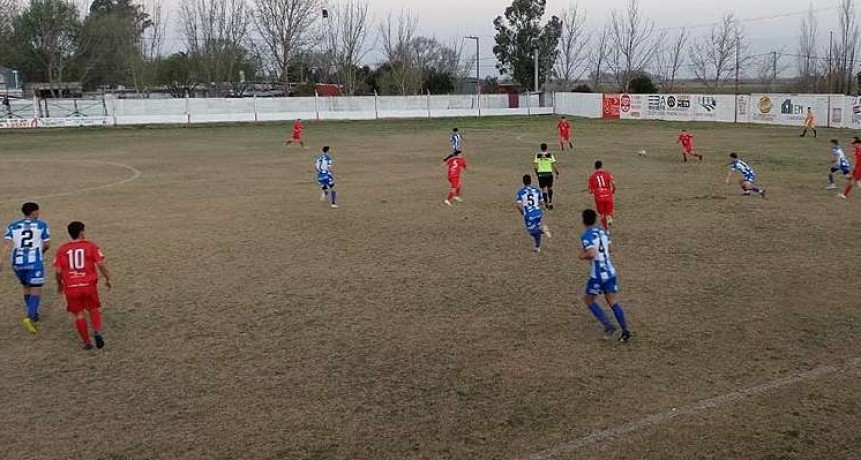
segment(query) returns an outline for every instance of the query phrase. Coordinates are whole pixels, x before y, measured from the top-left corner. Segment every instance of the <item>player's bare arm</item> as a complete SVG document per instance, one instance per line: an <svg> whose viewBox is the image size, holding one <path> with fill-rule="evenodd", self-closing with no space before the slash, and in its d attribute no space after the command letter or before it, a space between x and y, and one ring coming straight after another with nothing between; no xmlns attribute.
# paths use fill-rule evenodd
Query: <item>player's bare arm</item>
<svg viewBox="0 0 861 460"><path fill-rule="evenodd" d="M63 293L64 291L64 287L63 283L62 274L60 270L55 270L55 277L57 288L57 292L59 293Z"/></svg>
<svg viewBox="0 0 861 460"><path fill-rule="evenodd" d="M112 278L109 270L104 261L96 264L99 271L105 279L105 285L109 292L112 288Z"/></svg>
<svg viewBox="0 0 861 460"><path fill-rule="evenodd" d="M584 249L579 256L580 261L581 260L594 260L598 255L597 249L594 247L589 247L591 248Z"/></svg>

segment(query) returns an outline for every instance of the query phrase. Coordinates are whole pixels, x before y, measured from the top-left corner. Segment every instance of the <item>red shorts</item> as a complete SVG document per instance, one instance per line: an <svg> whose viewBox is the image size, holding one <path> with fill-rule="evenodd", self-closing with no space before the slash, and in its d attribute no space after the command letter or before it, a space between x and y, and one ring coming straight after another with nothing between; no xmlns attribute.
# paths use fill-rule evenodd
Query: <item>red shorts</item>
<svg viewBox="0 0 861 460"><path fill-rule="evenodd" d="M461 178L459 177L448 177L448 180L451 188L460 188L461 186Z"/></svg>
<svg viewBox="0 0 861 460"><path fill-rule="evenodd" d="M852 178L857 181L861 181L861 166L856 166L853 172Z"/></svg>
<svg viewBox="0 0 861 460"><path fill-rule="evenodd" d="M561 140L570 141L571 135L570 137L570 133L564 133L560 132L559 135L559 137Z"/></svg>
<svg viewBox="0 0 861 460"><path fill-rule="evenodd" d="M85 286L83 287L76 287L64 289L67 302L67 312L74 314L80 313L85 310L88 311L101 308L98 290L97 286Z"/></svg>
<svg viewBox="0 0 861 460"><path fill-rule="evenodd" d="M291 139L294 140L298 141L302 139L302 133L298 133L294 132L292 135Z"/></svg>
<svg viewBox="0 0 861 460"><path fill-rule="evenodd" d="M693 147L691 146L683 146L682 149L683 153L688 155L693 153Z"/></svg>
<svg viewBox="0 0 861 460"><path fill-rule="evenodd" d="M612 197L596 197L595 201L598 214L603 215L612 215L614 212L614 201Z"/></svg>

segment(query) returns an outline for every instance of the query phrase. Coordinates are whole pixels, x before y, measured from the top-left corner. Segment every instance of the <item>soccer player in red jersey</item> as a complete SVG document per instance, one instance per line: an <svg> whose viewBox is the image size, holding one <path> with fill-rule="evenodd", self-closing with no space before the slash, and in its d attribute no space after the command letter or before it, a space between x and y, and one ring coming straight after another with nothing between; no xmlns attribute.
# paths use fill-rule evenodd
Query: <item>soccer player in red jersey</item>
<svg viewBox="0 0 861 460"><path fill-rule="evenodd" d="M284 145L287 146L295 142L299 142L300 146L305 147L303 133L304 127L301 119L297 119L293 125L291 138L285 141Z"/></svg>
<svg viewBox="0 0 861 460"><path fill-rule="evenodd" d="M571 126L569 121L565 117L561 117L557 127L559 134L559 140L561 148L564 152L566 142L569 146L569 148L573 150L573 144L571 140Z"/></svg>
<svg viewBox="0 0 861 460"><path fill-rule="evenodd" d="M111 276L100 248L95 244L85 239L85 225L81 222L76 221L70 223L67 228L72 241L64 244L57 251L53 264L59 293L64 293L67 301L67 311L75 316L75 325L83 344L82 349L89 350L93 348L83 311L88 312L94 333L95 346L102 349L105 344L102 334L101 304L98 289L99 271L104 276L106 289L110 290L112 286Z"/></svg>
<svg viewBox="0 0 861 460"><path fill-rule="evenodd" d="M452 201L461 202L462 200L460 196L461 190L461 178L463 170L467 169L467 164L460 151L456 151L445 158L445 162L447 167L448 180L450 185L450 190L444 203L450 207L452 205Z"/></svg>
<svg viewBox="0 0 861 460"><path fill-rule="evenodd" d="M855 162L854 169L851 176L849 184L845 188L842 194L837 196L841 198L847 198L854 187L857 187L858 183L861 182L861 138L855 136L852 143L854 152Z"/></svg>
<svg viewBox="0 0 861 460"><path fill-rule="evenodd" d="M609 172L602 169L603 167L602 161L597 161L593 164L595 170L589 178L588 187L589 192L594 196L596 205L597 211L601 218L600 222L605 230L613 224L614 204L614 194L616 190L616 186L613 176Z"/></svg>
<svg viewBox="0 0 861 460"><path fill-rule="evenodd" d="M688 161L688 156L691 155L698 158L699 160L703 160L703 155L695 152L693 146L693 135L690 134L683 128L677 140L677 143L681 144L681 149L683 156L684 163Z"/></svg>

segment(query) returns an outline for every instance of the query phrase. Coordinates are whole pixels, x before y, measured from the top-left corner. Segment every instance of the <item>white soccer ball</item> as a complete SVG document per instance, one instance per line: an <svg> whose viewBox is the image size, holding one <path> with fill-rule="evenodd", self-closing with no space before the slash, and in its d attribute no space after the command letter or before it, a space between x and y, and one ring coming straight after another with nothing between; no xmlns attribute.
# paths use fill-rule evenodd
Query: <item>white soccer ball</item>
<svg viewBox="0 0 861 460"><path fill-rule="evenodd" d="M639 156L646 156L647 154L646 150L644 149L642 149L638 151Z"/></svg>

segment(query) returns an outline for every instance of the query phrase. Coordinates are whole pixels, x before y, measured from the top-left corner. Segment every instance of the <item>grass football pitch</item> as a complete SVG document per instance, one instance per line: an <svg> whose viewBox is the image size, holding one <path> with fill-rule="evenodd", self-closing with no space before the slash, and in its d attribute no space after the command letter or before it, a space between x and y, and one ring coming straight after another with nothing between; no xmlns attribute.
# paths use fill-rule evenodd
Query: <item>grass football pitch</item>
<svg viewBox="0 0 861 460"><path fill-rule="evenodd" d="M68 240L64 225L73 219L86 222L88 237L101 245L116 279L113 292L103 292L106 349L84 352L52 282L47 285L38 335L23 330L21 292L7 264L0 276L0 457L11 459L701 459L857 459L861 450L861 300L857 275L861 269L861 191L843 201L825 189L830 153L827 140L838 136L848 152L851 132L821 129L818 138L799 138L795 128L575 120L576 151L556 152L560 168L554 209L545 216L554 236L536 256L512 202L540 141L555 142L555 117L307 123L308 150L281 147L289 124L142 129L67 130L0 133L0 219L17 219L22 201L34 198L52 229L54 247ZM584 187L594 160L602 159L619 184L613 254L634 339L629 344L607 341L580 299L589 266L577 260L580 210L593 204ZM454 125L467 137L463 204L443 206L447 185L442 161ZM312 161L322 144L332 145L341 208L334 210L319 201ZM724 185L728 152L737 150L755 169L769 199L740 196L737 184ZM674 139L683 125L692 131L705 161L683 164Z"/></svg>

